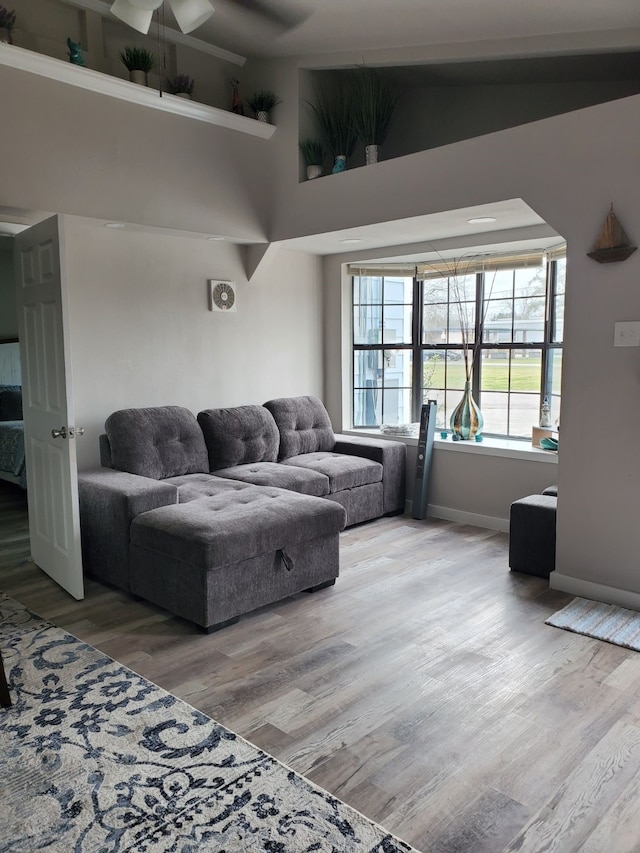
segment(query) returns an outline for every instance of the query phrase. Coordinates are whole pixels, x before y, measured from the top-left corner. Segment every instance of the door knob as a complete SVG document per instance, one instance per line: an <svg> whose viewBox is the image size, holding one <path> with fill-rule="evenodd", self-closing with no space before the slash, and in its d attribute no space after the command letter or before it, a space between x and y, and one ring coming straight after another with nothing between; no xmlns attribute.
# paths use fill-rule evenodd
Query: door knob
<svg viewBox="0 0 640 853"><path fill-rule="evenodd" d="M54 429L51 430L51 434L53 438L61 438L65 439L67 436L67 430L64 425L60 430Z"/></svg>
<svg viewBox="0 0 640 853"><path fill-rule="evenodd" d="M86 430L82 427L71 427L69 430L69 435L71 438L76 437L83 436L85 431Z"/></svg>

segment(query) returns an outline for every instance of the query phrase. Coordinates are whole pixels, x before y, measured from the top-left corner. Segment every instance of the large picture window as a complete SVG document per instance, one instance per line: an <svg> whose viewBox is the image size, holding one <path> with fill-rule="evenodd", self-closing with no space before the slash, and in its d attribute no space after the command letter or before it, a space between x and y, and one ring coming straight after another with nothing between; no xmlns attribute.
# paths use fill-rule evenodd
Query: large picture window
<svg viewBox="0 0 640 853"><path fill-rule="evenodd" d="M473 391L484 417L484 434L529 438L545 397L550 404L552 423L559 418L566 260L561 253L551 257L537 256L494 258L479 265L450 263L381 269L352 270L353 289L353 428L418 422L421 404L430 398L438 401L438 429L447 428L450 414L459 401L465 384L464 349L472 363Z"/></svg>

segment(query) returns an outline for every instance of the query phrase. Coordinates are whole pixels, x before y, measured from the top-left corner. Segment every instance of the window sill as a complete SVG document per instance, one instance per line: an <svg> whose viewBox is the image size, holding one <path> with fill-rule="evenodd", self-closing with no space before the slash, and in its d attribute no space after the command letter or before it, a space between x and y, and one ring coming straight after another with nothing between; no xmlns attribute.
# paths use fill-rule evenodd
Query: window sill
<svg viewBox="0 0 640 853"><path fill-rule="evenodd" d="M434 438L434 450L478 454L545 463L557 464L558 453L533 447L530 442L523 440L485 437L482 442L470 441L454 441L450 438L443 439L437 434ZM418 437L395 435L384 433L377 429L363 430L344 429L342 434L366 437L372 437L404 442L408 446L418 446Z"/></svg>

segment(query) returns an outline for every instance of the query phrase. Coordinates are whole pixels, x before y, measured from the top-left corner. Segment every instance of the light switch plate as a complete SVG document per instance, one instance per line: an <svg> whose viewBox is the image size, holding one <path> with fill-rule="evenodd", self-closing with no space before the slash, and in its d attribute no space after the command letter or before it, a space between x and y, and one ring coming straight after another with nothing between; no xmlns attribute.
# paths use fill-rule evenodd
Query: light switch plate
<svg viewBox="0 0 640 853"><path fill-rule="evenodd" d="M614 347L636 347L640 346L640 322L616 322L614 328Z"/></svg>

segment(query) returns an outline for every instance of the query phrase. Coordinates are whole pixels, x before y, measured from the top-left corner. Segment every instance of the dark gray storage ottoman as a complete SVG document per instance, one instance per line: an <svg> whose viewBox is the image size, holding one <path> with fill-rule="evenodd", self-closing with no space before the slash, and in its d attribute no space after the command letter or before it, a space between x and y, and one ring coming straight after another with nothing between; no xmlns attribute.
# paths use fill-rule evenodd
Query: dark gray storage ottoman
<svg viewBox="0 0 640 853"><path fill-rule="evenodd" d="M236 620L241 614L307 589L314 589L334 583L339 571L339 532L345 527L345 509L332 501L268 487L248 487L234 493L225 493L160 508L138 515L131 524L131 592L209 630Z"/></svg>
<svg viewBox="0 0 640 853"><path fill-rule="evenodd" d="M556 534L556 519L557 499L554 495L534 494L511 503L510 514L509 562L511 570L547 578L555 568Z"/></svg>

